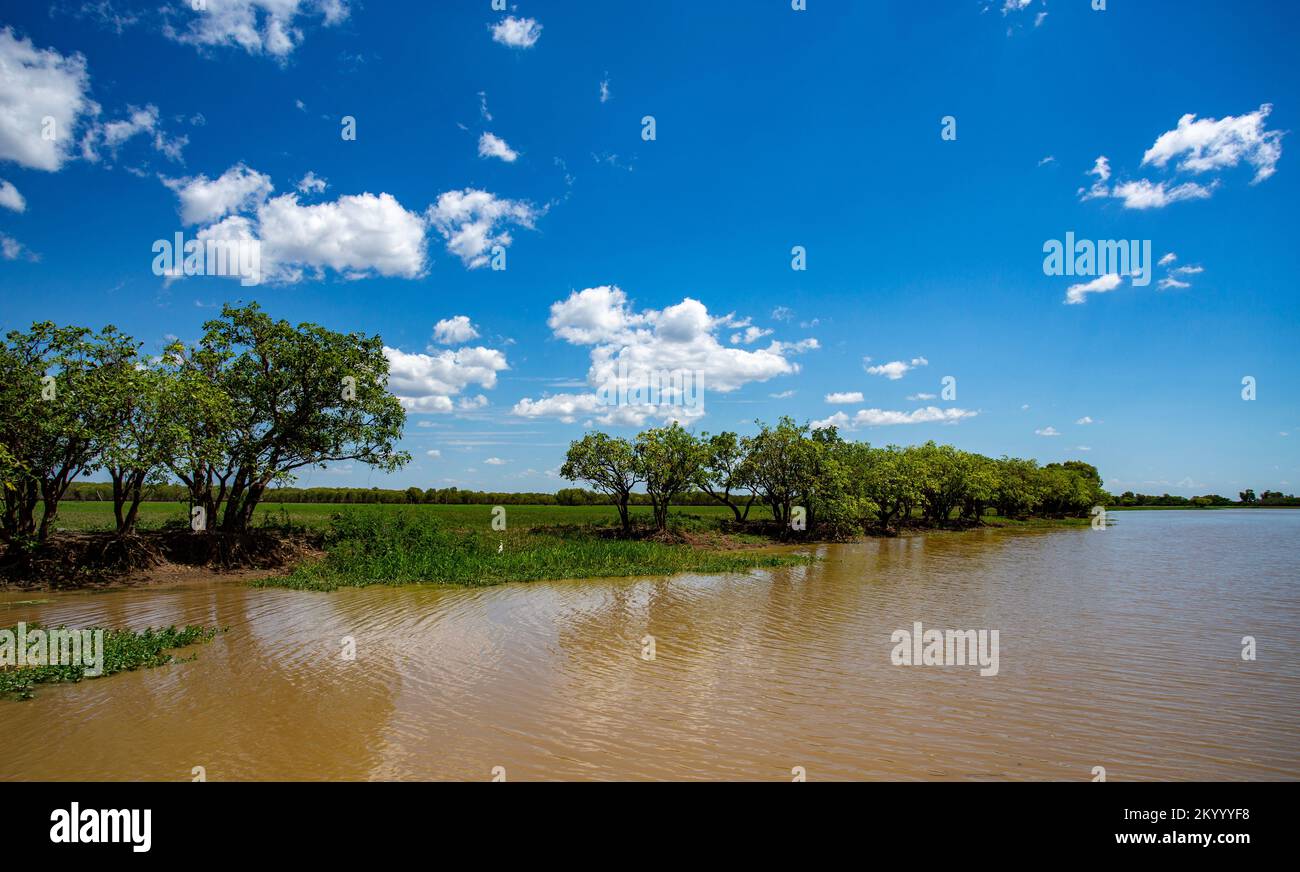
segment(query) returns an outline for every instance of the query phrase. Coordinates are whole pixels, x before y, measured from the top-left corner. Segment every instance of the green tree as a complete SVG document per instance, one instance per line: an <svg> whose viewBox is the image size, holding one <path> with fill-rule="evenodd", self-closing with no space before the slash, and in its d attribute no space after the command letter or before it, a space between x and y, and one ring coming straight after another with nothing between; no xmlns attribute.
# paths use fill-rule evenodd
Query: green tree
<svg viewBox="0 0 1300 872"><path fill-rule="evenodd" d="M627 440L599 432L594 432L572 442L560 471L561 477L571 481L583 480L589 482L599 491L608 494L617 508L623 531L626 535L632 531L628 507L633 486L641 482L639 466L633 445Z"/></svg>
<svg viewBox="0 0 1300 872"><path fill-rule="evenodd" d="M774 428L759 421L760 433L743 441L745 459L741 467L741 476L770 508L774 518L781 526L788 526L792 508L816 488L812 478L816 468L816 450L808 436L808 427L796 425L790 417L783 417Z"/></svg>
<svg viewBox="0 0 1300 872"><path fill-rule="evenodd" d="M39 542L45 542L57 516L59 503L75 477L93 471L98 465L97 455L112 425L107 400L112 394L113 362L135 353L135 342L110 325L95 334L85 327L60 327L50 322L38 322L28 332L10 331L0 351L0 362L6 375L0 382L0 442L12 458L11 469L17 472L4 494L4 509L0 526L6 538L35 535ZM35 519L38 502L42 510L39 522Z"/></svg>
<svg viewBox="0 0 1300 872"><path fill-rule="evenodd" d="M745 464L746 454L742 442L734 432L723 432L712 436L703 433L699 440L705 456L695 483L714 499L733 510L736 522L745 522L756 495L745 475L747 468ZM733 492L749 490L742 509Z"/></svg>
<svg viewBox="0 0 1300 872"><path fill-rule="evenodd" d="M669 507L674 498L683 493L698 479L706 457L706 451L694 437L674 421L670 426L650 429L638 434L634 446L637 473L644 483L652 505L654 528L660 532L666 531Z"/></svg>
<svg viewBox="0 0 1300 872"><path fill-rule="evenodd" d="M221 317L205 323L205 334L198 346L173 358L186 373L186 382L223 412L222 422L194 421L198 428L191 438L192 451L173 468L213 522L225 502L220 527L229 531L246 530L257 504L270 486L290 482L298 469L354 460L390 472L407 464L411 456L395 447L406 417L399 401L386 390L389 367L380 337L336 332L311 323L295 325L271 319L255 303L240 307L224 306Z"/></svg>

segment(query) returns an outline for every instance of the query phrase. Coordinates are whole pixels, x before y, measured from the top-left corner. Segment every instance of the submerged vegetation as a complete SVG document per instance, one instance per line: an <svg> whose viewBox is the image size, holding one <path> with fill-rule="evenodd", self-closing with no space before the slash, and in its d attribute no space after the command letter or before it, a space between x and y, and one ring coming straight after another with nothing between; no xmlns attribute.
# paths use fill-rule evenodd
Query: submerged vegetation
<svg viewBox="0 0 1300 872"><path fill-rule="evenodd" d="M606 527L540 527L516 531L451 530L429 514L417 511L385 511L373 509L336 514L324 538L325 557L299 565L291 574L255 581L254 585L309 590L328 590L377 584L439 583L478 586L513 581L642 575L664 575L690 571L712 573L729 572L809 562L809 556L739 548L734 541L703 537L676 542L615 537Z"/></svg>
<svg viewBox="0 0 1300 872"><path fill-rule="evenodd" d="M217 634L217 628L188 625L182 628L148 629L141 631L95 628L74 632L85 633L102 632L102 661L90 676L86 663L47 664L17 666L16 651L6 650L6 646L15 644L20 637L19 627L0 627L0 698L31 699L37 684L77 682L89 677L101 677L125 671L161 666L178 661L170 651L210 640ZM31 624L23 630L29 634L40 628Z"/></svg>

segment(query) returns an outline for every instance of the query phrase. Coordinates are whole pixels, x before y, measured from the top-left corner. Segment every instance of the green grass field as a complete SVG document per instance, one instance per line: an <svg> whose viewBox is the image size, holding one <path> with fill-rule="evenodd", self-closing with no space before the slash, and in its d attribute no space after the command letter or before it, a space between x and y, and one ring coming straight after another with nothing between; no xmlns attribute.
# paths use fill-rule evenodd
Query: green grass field
<svg viewBox="0 0 1300 872"><path fill-rule="evenodd" d="M488 505L276 503L262 503L257 510L257 523L278 523L286 517L290 522L316 528L325 528L334 514L361 509L374 509L386 512L408 511L428 514L445 527L465 530L490 529L493 507ZM573 524L617 524L617 513L613 506L583 506L521 505L505 506L507 529L526 529L531 527ZM115 527L111 502L65 502L60 505L56 529L71 531L111 530ZM146 502L140 507L139 524L141 529L157 528L168 522L185 523L188 517L186 505L180 503ZM733 518L730 508L719 506L684 506L673 509L673 516L713 521ZM770 512L755 504L748 517L755 520L771 519ZM650 519L650 507L632 507L633 517Z"/></svg>

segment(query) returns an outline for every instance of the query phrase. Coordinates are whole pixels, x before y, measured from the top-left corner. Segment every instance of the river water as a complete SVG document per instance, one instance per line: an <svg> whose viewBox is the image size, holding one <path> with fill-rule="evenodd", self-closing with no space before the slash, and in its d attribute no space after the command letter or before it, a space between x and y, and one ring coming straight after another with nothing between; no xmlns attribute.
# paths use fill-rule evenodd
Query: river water
<svg viewBox="0 0 1300 872"><path fill-rule="evenodd" d="M1300 779L1300 510L1114 512L1111 528L949 533L817 548L818 564L738 575L543 582L475 589L370 587L327 594L251 589L237 582L107 593L0 594L0 626L39 620L47 626L212 624L230 627L187 662L63 686L40 686L30 702L0 701L0 779L191 779L196 766L210 779L487 779L501 766L507 779L791 779L799 766L809 779L1089 779L1100 765L1109 779ZM999 672L982 677L978 666L902 666L891 663L892 635L919 620L925 628L999 630ZM1242 660L1242 637L1256 639L1256 660ZM344 636L356 640L355 660L342 657Z"/></svg>

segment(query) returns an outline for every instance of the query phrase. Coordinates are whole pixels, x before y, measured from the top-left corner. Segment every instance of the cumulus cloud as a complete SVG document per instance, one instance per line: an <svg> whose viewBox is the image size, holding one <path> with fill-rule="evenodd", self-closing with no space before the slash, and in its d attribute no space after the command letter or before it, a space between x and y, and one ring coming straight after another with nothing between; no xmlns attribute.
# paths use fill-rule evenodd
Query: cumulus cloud
<svg viewBox="0 0 1300 872"><path fill-rule="evenodd" d="M212 180L201 174L191 178L163 179L164 184L176 193L180 201L182 221L186 224L211 223L231 214L252 209L263 203L273 190L273 184L268 176L250 169L242 163L227 169L219 178Z"/></svg>
<svg viewBox="0 0 1300 872"><path fill-rule="evenodd" d="M846 404L859 403L863 402L864 397L862 392L853 391L855 392L834 392L826 394L824 399L826 403L835 404Z"/></svg>
<svg viewBox="0 0 1300 872"><path fill-rule="evenodd" d="M429 353L407 353L395 348L385 347L384 352L389 361L390 370L388 387L408 411L423 413L447 413L457 410L457 397L472 384L489 390L495 387L498 373L509 368L504 354L499 350L479 346ZM486 399L471 398L461 409L486 405Z"/></svg>
<svg viewBox="0 0 1300 872"><path fill-rule="evenodd" d="M207 0L203 11L194 10L190 2L176 2L163 8L166 20L163 26L164 36L175 41L200 47L236 46L253 55L265 54L282 61L304 40L303 22L319 18L326 27L344 21L349 15L349 0Z"/></svg>
<svg viewBox="0 0 1300 872"><path fill-rule="evenodd" d="M442 454L440 450L436 449L430 449L425 452L426 456L435 459L440 458Z"/></svg>
<svg viewBox="0 0 1300 872"><path fill-rule="evenodd" d="M308 171L296 185L298 191L304 194L317 193L323 193L328 184L326 180L315 175L314 171Z"/></svg>
<svg viewBox="0 0 1300 872"><path fill-rule="evenodd" d="M239 163L214 180L203 175L162 181L177 194L184 223L200 225L198 239L259 240L262 276L271 281L293 283L306 277L321 278L327 268L352 279L374 274L416 279L426 273L428 232L431 226L445 237L449 249L471 268L487 264L490 245L508 246L513 241L504 227L511 223L532 227L538 212L526 203L501 199L483 190L447 191L423 214L404 208L390 193L345 195L328 202L304 205L295 193L271 197L273 186L269 177ZM297 186L318 193L326 183L309 172Z"/></svg>
<svg viewBox="0 0 1300 872"><path fill-rule="evenodd" d="M480 137L478 144L478 153L481 158L496 157L508 163L514 162L518 157L518 153L509 146L504 140L489 132L484 132Z"/></svg>
<svg viewBox="0 0 1300 872"><path fill-rule="evenodd" d="M1056 437L1062 434L1053 427L1049 425L1047 427L1035 430L1035 435L1046 437Z"/></svg>
<svg viewBox="0 0 1300 872"><path fill-rule="evenodd" d="M591 348L587 382L594 392L523 399L514 407L514 414L526 417L550 416L572 421L578 414L594 414L601 423L639 424L649 417L685 419L703 414L702 402L697 408L687 404L635 405L629 406L603 405L594 390L632 386L645 373L677 372L697 379L706 392L728 393L752 382L763 382L777 376L797 373L799 369L792 356L819 347L814 337L792 343L773 340L765 347L752 350L722 345L718 333L748 322L731 315L711 316L704 304L690 297L661 310L635 310L622 290L615 286L601 286L573 292L567 299L552 303L548 325L558 339Z"/></svg>
<svg viewBox="0 0 1300 872"><path fill-rule="evenodd" d="M1205 118L1197 120L1195 114L1185 114L1179 120L1176 128L1161 134L1143 156L1142 164L1164 168L1171 160L1179 158L1177 168L1184 172L1199 173L1234 167L1243 161L1256 169L1252 184L1259 183L1274 174L1282 152L1281 145L1282 131L1265 129L1265 120L1272 111L1272 105L1265 103L1253 112L1239 116L1226 116L1221 119Z"/></svg>
<svg viewBox="0 0 1300 872"><path fill-rule="evenodd" d="M1160 266L1167 266L1177 260L1177 254L1170 252L1164 255L1159 259L1158 264Z"/></svg>
<svg viewBox="0 0 1300 872"><path fill-rule="evenodd" d="M1105 293L1115 290L1123 281L1120 275L1112 273L1097 277L1091 281L1072 285L1068 287L1065 302L1069 304L1081 304L1085 302L1088 294L1097 293Z"/></svg>
<svg viewBox="0 0 1300 872"><path fill-rule="evenodd" d="M85 58L78 53L63 55L53 49L37 49L29 38L19 39L8 26L0 30L0 159L9 160L28 168L57 172L69 158L75 132L84 119L97 115L100 107L88 97L90 82Z"/></svg>
<svg viewBox="0 0 1300 872"><path fill-rule="evenodd" d="M542 213L529 203L501 198L483 190L467 189L442 193L436 203L427 210L428 219L446 241L448 250L459 257L468 268L475 269L489 264L490 249L497 244L506 249L514 240L507 228L511 224L531 229Z"/></svg>
<svg viewBox="0 0 1300 872"><path fill-rule="evenodd" d="M6 180L0 180L0 206L11 210L20 213L24 212L26 208L26 202L23 196L12 183Z"/></svg>
<svg viewBox="0 0 1300 872"><path fill-rule="evenodd" d="M864 427L888 426L928 423L956 424L962 420L978 415L976 411L957 408L942 408L927 406L909 412L874 408L860 410L851 417L843 412L838 412L825 419L811 422L812 429L823 429L832 426L842 429L856 429Z"/></svg>
<svg viewBox="0 0 1300 872"><path fill-rule="evenodd" d="M424 274L426 257L426 224L419 214L406 210L391 194L364 194L343 196L336 201L304 206L300 204L296 194L285 194L270 200L257 209L258 236L261 240L263 271L290 283L299 280L307 269L318 272L326 267L354 278L371 273L392 277L416 278Z"/></svg>
<svg viewBox="0 0 1300 872"><path fill-rule="evenodd" d="M1251 184L1258 184L1274 174L1282 153L1281 142L1284 131L1266 130L1265 120L1272 111L1272 104L1262 104L1258 110L1244 115L1199 119L1193 114L1182 115L1175 129L1161 133L1153 145L1144 152L1141 165L1165 169L1172 163L1178 172L1196 174L1215 172L1245 163L1256 169ZM1108 186L1111 173L1108 160L1104 156L1098 158L1089 174L1098 178L1089 188L1078 188L1080 199L1113 198L1121 200L1125 208L1139 210L1162 208L1177 202L1209 198L1222 182L1217 177L1206 182L1136 179Z"/></svg>
<svg viewBox="0 0 1300 872"><path fill-rule="evenodd" d="M488 457L484 462L485 464L495 466L499 466L504 465L508 462L506 460L496 457Z"/></svg>
<svg viewBox="0 0 1300 872"><path fill-rule="evenodd" d="M491 27L492 39L496 42L514 48L530 48L539 40L542 29L542 25L532 18L520 18L509 16Z"/></svg>
<svg viewBox="0 0 1300 872"><path fill-rule="evenodd" d="M1076 425L1089 425L1094 423L1094 420L1089 416L1084 416L1076 420Z"/></svg>
<svg viewBox="0 0 1300 872"><path fill-rule="evenodd" d="M909 371L917 367L928 365L928 360L923 357L917 357L908 362L898 360L878 365L867 366L866 370L869 374L883 376L890 380L899 380ZM866 358L864 362L871 359Z"/></svg>
<svg viewBox="0 0 1300 872"><path fill-rule="evenodd" d="M471 322L468 316L458 315L451 318L438 321L434 328L434 341L440 344L462 344L478 338L480 333Z"/></svg>

